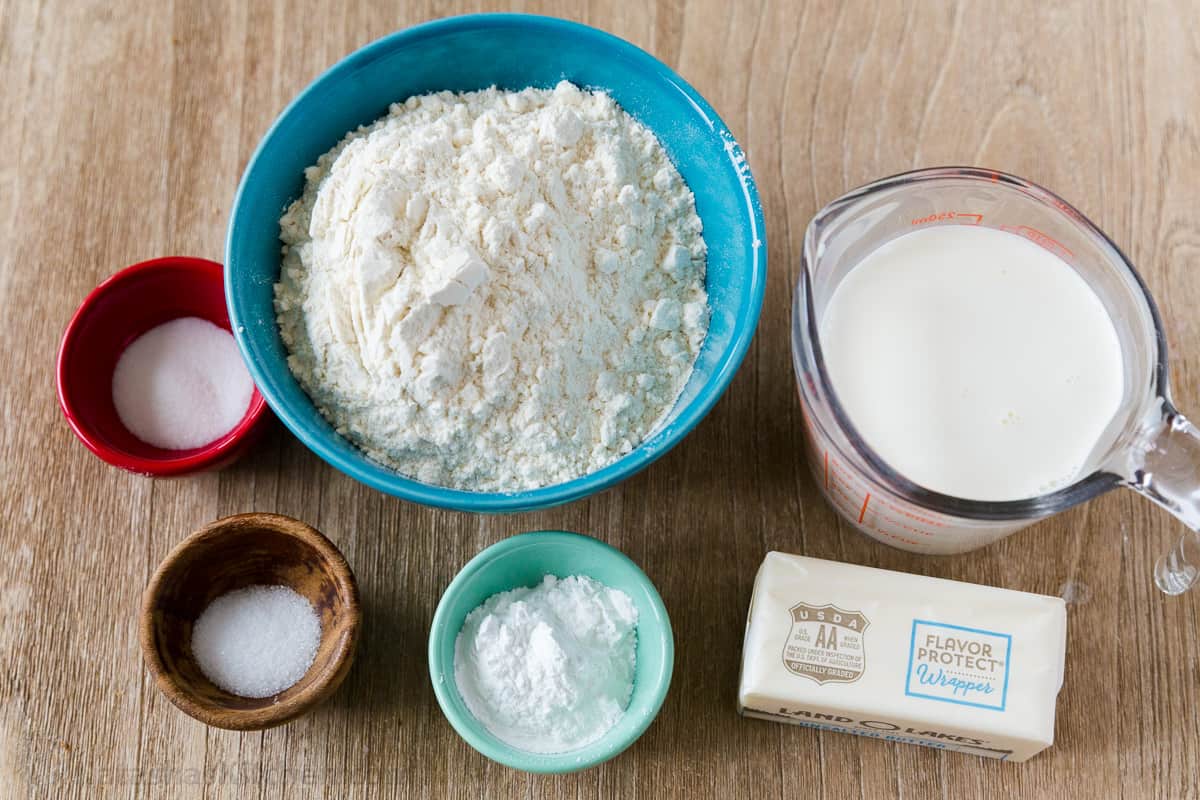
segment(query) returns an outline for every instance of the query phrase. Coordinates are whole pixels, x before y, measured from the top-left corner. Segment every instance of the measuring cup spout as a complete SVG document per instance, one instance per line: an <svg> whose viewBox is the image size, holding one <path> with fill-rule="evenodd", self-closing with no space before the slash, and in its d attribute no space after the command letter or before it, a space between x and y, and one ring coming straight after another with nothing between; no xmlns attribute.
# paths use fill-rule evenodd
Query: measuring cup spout
<svg viewBox="0 0 1200 800"><path fill-rule="evenodd" d="M1200 503L1200 431L1165 398L1161 398L1130 449L1123 477L1128 485L1170 512L1189 528L1172 550L1158 560L1155 569L1155 580L1159 589L1169 595L1178 595L1193 587L1200 577Z"/></svg>

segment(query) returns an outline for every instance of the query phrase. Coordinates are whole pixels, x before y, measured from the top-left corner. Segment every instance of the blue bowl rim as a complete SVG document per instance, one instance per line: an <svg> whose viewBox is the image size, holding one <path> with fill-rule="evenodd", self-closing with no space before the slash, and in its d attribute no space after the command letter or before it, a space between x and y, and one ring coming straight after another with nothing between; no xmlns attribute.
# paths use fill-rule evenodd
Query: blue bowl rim
<svg viewBox="0 0 1200 800"><path fill-rule="evenodd" d="M428 662L430 678L438 704L447 720L459 735L474 749L489 759L513 768L536 773L563 773L586 769L612 759L627 749L640 738L656 718L669 692L674 666L674 636L668 613L655 585L640 567L626 554L604 541L579 533L556 530L538 530L507 537L480 551L457 573L440 597L431 623L428 644ZM663 650L662 666L655 676L653 690L656 696L650 710L616 747L607 741L610 732L594 743L578 750L557 754L540 754L523 751L501 742L467 711L471 725L460 723L457 712L451 710L450 690L445 681L455 681L453 660L448 664L442 663L441 646L447 636L457 637L460 628L450 629L447 624L449 599L462 591L464 585L501 556L513 550L564 541L594 550L618 563L632 575L643 589L660 627ZM638 624L639 648L642 638L642 614Z"/></svg>
<svg viewBox="0 0 1200 800"><path fill-rule="evenodd" d="M601 492L641 471L682 441L709 412L724 393L745 356L757 327L765 290L767 245L764 216L756 185L742 151L725 124L702 96L665 64L630 42L590 26L554 17L514 13L482 13L443 18L405 28L371 42L335 63L306 87L286 106L259 142L244 171L234 199L226 240L225 291L231 326L253 380L275 414L300 441L334 468L384 493L429 506L471 512L513 512L549 508ZM751 224L753 263L749 283L750 311L739 321L727 352L710 379L672 423L671 437L663 439L665 427L656 430L629 453L600 470L558 484L515 492L474 492L422 483L372 461L369 467L342 454L306 426L277 395L274 381L250 356L247 329L234 299L232 279L232 252L238 228L238 208L242 205L248 182L267 146L272 142L283 122L311 93L338 79L339 75L378 58L398 46L460 30L525 27L574 35L600 42L663 78L684 94L717 135L725 140L732 161L742 160L741 185Z"/></svg>

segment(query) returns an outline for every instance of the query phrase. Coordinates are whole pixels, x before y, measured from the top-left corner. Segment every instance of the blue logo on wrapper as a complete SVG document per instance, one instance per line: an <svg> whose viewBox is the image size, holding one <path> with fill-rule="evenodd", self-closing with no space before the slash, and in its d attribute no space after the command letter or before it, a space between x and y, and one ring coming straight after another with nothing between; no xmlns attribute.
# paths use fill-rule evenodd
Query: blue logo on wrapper
<svg viewBox="0 0 1200 800"><path fill-rule="evenodd" d="M905 693L909 696L1000 711L1006 708L1011 650L1011 635L1007 634L924 620L913 620Z"/></svg>

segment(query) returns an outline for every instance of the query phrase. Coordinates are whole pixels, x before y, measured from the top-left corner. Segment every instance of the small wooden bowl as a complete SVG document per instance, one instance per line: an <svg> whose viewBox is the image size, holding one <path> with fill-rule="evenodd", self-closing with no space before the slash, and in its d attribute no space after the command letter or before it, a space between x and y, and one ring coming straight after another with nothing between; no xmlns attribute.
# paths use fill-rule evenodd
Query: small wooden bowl
<svg viewBox="0 0 1200 800"><path fill-rule="evenodd" d="M304 714L331 695L342 682L351 666L361 624L361 612L356 581L344 557L324 535L298 520L276 514L250 513L219 519L192 534L174 548L158 568L144 594L140 624L140 640L144 658L160 690L183 712L208 725L231 730L257 730L284 724ZM241 698L214 685L200 670L191 651L192 626L212 600L225 593L255 584L286 585L307 598L321 619L321 640L313 664L301 680L277 695L264 698Z"/></svg>

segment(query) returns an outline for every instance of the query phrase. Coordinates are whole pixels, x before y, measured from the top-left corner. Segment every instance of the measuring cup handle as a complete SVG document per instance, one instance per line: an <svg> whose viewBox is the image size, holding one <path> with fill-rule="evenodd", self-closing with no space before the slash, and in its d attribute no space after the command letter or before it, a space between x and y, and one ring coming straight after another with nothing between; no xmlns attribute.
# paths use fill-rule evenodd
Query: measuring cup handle
<svg viewBox="0 0 1200 800"><path fill-rule="evenodd" d="M1181 594L1195 585L1200 577L1200 504L1200 431L1163 397L1155 415L1143 429L1130 451L1125 481L1129 486L1167 510L1189 527L1173 549L1157 561L1155 569L1155 581L1160 590L1169 595Z"/></svg>

